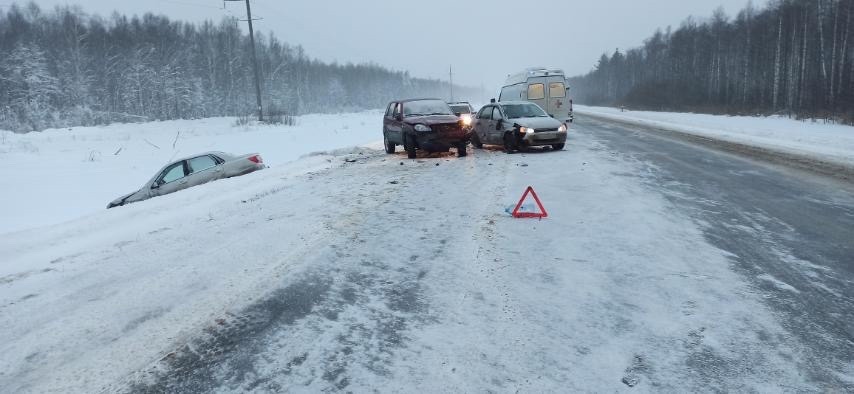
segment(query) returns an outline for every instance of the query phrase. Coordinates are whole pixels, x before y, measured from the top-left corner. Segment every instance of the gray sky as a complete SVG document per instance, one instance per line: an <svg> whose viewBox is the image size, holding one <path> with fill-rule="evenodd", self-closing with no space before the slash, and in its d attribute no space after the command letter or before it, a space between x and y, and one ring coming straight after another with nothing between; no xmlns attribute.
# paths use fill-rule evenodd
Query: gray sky
<svg viewBox="0 0 854 394"><path fill-rule="evenodd" d="M489 90L497 89L508 74L533 66L564 68L569 76L584 73L591 69L602 53L638 46L659 27L677 26L689 15L706 19L720 5L732 17L747 4L747 0L456 0L409 1L405 0L253 0L253 15L265 19L256 23L256 29L272 32L282 41L303 46L309 55L326 61L351 62L373 62L394 69L410 71L414 77L448 78L448 65L454 64L455 82L475 86L482 84ZM108 15L114 10L127 14L150 12L162 13L177 19L196 21L207 19L219 20L226 15L245 17L245 5L241 2L228 2L224 11L222 0L35 0L44 7L68 3L81 5L86 12ZM753 1L758 6L764 5L766 0Z"/></svg>

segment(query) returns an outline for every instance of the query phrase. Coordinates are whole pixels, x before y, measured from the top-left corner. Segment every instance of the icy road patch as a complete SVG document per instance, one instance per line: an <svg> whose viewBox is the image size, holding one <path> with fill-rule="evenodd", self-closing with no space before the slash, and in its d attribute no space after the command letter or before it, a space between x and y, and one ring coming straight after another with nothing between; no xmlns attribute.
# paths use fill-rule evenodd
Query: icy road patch
<svg viewBox="0 0 854 394"><path fill-rule="evenodd" d="M644 168L608 151L588 135L575 133L566 151L511 155L480 149L467 158L437 157L412 161L370 150L353 150L347 157L318 155L243 177L215 183L37 231L18 232L0 238L0 253L5 259L0 272L0 386L16 392L126 390L161 392L324 391L502 391L617 391L632 386L645 391L719 391L817 390L800 372L804 349L763 303L758 290L731 270L729 255L707 243L699 226L638 177ZM534 186L551 216L544 221L511 219L504 210L515 203L529 184Z"/></svg>

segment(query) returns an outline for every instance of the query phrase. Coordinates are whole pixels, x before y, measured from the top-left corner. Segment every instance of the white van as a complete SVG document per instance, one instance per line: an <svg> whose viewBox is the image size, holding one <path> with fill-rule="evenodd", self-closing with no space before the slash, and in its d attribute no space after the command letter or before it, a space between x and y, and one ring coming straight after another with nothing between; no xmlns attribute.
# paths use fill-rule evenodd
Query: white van
<svg viewBox="0 0 854 394"><path fill-rule="evenodd" d="M572 101L568 94L569 92L564 72L558 69L530 68L520 73L509 75L501 92L498 101L517 101L521 100L536 103L545 110L551 116L565 123L573 121Z"/></svg>

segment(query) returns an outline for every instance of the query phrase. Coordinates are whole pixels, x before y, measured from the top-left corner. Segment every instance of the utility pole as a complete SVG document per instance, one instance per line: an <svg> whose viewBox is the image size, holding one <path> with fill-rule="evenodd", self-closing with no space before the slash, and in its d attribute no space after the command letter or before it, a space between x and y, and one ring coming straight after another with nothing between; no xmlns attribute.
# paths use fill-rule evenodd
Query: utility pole
<svg viewBox="0 0 854 394"><path fill-rule="evenodd" d="M263 121L263 114L262 99L260 83L260 75L259 71L254 38L253 20L251 13L250 0L245 0L247 15L247 20L249 29L251 48L251 52L253 64L256 95L258 116L259 121ZM236 1L245 1L243 0L222 0L231 2Z"/></svg>
<svg viewBox="0 0 854 394"><path fill-rule="evenodd" d="M449 66L449 70L450 90L450 101L453 102L454 102L454 98L453 87L454 89L453 80L453 75L452 66L453 65Z"/></svg>

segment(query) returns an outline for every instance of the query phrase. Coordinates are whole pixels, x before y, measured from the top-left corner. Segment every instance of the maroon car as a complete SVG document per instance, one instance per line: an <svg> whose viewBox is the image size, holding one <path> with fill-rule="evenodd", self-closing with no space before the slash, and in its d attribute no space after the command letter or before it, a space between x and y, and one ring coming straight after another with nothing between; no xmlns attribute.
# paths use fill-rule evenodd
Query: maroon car
<svg viewBox="0 0 854 394"><path fill-rule="evenodd" d="M457 148L459 157L466 156L466 147L471 136L471 129L465 126L446 102L436 99L415 99L391 102L388 106L384 117L383 126L384 144L387 153L394 153L397 145L403 146L410 159L414 159L418 149L430 152L448 152L452 146Z"/></svg>

